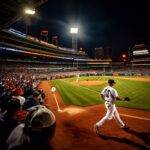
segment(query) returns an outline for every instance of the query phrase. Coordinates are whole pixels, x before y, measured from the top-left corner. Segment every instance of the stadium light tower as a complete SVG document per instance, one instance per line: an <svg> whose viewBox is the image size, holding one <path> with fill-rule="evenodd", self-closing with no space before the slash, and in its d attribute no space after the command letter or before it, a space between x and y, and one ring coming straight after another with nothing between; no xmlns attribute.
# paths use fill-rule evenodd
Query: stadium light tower
<svg viewBox="0 0 150 150"><path fill-rule="evenodd" d="M72 50L73 48L76 52L78 50L77 41L78 35L77 37L78 33L78 29L79 31L78 27L72 27L70 28L70 32L72 35Z"/></svg>
<svg viewBox="0 0 150 150"><path fill-rule="evenodd" d="M35 9L33 8L25 8L24 11L24 15L25 13L26 17L29 15L31 16L35 14ZM27 17L26 19L26 34L28 34L28 28L27 21Z"/></svg>

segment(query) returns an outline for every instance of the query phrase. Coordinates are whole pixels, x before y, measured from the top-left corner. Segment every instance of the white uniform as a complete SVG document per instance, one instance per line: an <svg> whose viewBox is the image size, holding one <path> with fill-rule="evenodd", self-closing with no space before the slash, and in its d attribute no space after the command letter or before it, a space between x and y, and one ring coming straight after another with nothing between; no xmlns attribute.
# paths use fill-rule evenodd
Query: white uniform
<svg viewBox="0 0 150 150"><path fill-rule="evenodd" d="M98 122L95 124L99 127L100 127L108 120L112 120L110 119L114 118L120 127L124 127L125 125L121 119L114 103L115 103L116 99L117 96L118 98L118 93L113 87L109 86L108 86L104 88L101 93L104 97L105 102L105 106L107 110L107 112L105 116Z"/></svg>

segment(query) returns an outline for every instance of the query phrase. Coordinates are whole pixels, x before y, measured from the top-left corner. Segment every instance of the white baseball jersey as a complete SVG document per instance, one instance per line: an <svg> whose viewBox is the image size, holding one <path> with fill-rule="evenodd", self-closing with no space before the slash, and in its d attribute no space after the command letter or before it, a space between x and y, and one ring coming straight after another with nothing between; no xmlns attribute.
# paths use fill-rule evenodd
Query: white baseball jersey
<svg viewBox="0 0 150 150"><path fill-rule="evenodd" d="M116 101L116 97L118 97L118 93L113 87L109 86L108 86L104 88L101 93L104 97L105 101L110 101L108 102L114 103Z"/></svg>

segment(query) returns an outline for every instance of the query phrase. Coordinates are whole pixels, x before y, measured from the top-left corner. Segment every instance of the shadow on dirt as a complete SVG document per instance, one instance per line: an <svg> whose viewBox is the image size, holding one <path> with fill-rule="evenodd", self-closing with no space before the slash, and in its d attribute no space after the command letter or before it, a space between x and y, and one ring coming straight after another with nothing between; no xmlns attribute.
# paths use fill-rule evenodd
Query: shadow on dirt
<svg viewBox="0 0 150 150"><path fill-rule="evenodd" d="M111 140L121 143L129 144L130 145L137 148L146 150L150 149L150 147L147 147L134 141L128 139L124 137L122 138L117 137L113 136L110 136L99 134L99 137L102 139L107 140ZM141 139L145 144L150 145L150 133L142 132L138 132L134 130L130 129L124 131L131 134L132 134Z"/></svg>
<svg viewBox="0 0 150 150"><path fill-rule="evenodd" d="M134 130L130 129L126 130L126 132L127 132L134 135L142 140L145 144L150 145L150 133L146 132L138 132Z"/></svg>

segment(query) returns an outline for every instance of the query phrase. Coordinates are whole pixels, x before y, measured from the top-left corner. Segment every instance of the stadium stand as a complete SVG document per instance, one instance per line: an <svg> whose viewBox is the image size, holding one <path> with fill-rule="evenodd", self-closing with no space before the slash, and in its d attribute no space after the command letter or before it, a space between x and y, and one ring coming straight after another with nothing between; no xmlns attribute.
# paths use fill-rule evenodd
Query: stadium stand
<svg viewBox="0 0 150 150"><path fill-rule="evenodd" d="M135 74L148 75L150 74L150 47L143 44L136 44L138 45L134 45L133 49L132 47L131 56L131 69Z"/></svg>
<svg viewBox="0 0 150 150"><path fill-rule="evenodd" d="M0 148L3 149L8 136L15 127L19 124L24 122L26 118L27 110L27 108L38 105L43 104L45 96L42 89L39 89L38 86L40 82L34 75L24 73L24 74L13 73L7 72L1 72L0 77L0 133L1 131L0 138Z"/></svg>
<svg viewBox="0 0 150 150"><path fill-rule="evenodd" d="M5 30L7 29L0 31L0 47L1 55L0 60L2 63L2 68L7 68L7 63L9 67L9 68L14 67L14 63L16 65L20 65L20 67L18 68L25 67L25 62L30 70L34 69L38 70L38 68L44 68L48 70L55 71L58 67L58 71L62 70L63 71L67 70L94 69L100 69L100 71L102 67L109 68L109 64L111 63L111 60L100 60L102 59L97 60L91 59L83 52L76 52L70 49L61 47L56 47L55 45L51 44L41 41L36 38L31 39L31 35L29 39L27 35L13 29Z"/></svg>
<svg viewBox="0 0 150 150"><path fill-rule="evenodd" d="M17 72L23 68L29 72L40 73L51 73L59 71L63 72L74 71L85 71L85 75L87 70L95 70L99 74L104 74L111 75L116 72L121 75L131 75L138 74L147 75L149 74L150 66L149 47L147 47L148 54L142 53L145 52L145 47L140 48L139 46L137 50L134 46L131 55L131 61L125 62L113 62L109 59L92 59L87 56L84 52L76 52L71 49L56 46L52 44L42 41L37 38L29 36L16 30L9 28L11 29L4 29L0 31L0 53L1 51L0 62L1 70L8 70L15 69Z"/></svg>

